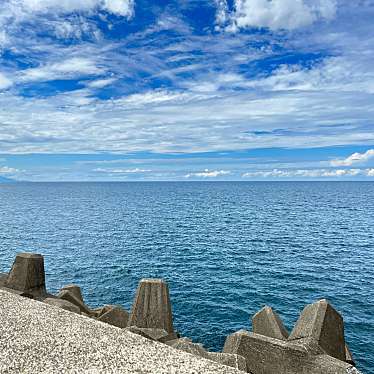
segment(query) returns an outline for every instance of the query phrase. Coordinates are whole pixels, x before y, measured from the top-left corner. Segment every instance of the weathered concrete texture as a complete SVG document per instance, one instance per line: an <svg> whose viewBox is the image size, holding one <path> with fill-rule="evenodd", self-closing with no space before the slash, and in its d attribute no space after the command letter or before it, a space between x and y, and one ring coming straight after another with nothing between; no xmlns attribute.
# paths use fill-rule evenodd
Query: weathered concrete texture
<svg viewBox="0 0 374 374"><path fill-rule="evenodd" d="M173 333L169 334L166 330L162 329L146 328L139 328L135 326L132 326L125 328L129 331L133 333L138 334L149 339L157 341L164 343L175 340L179 338L179 336L177 333Z"/></svg>
<svg viewBox="0 0 374 374"><path fill-rule="evenodd" d="M171 305L169 295L169 291L167 283L160 279L143 279L139 284L133 305L128 325L131 326L135 326L143 328L158 328L163 329L170 333L174 332L173 326Z"/></svg>
<svg viewBox="0 0 374 374"><path fill-rule="evenodd" d="M238 369L246 372L246 362L245 358L237 354L225 353L210 352L206 351L202 345L197 343L193 343L190 339L186 338L181 338L166 343L176 349L185 351L194 355L214 361L218 363Z"/></svg>
<svg viewBox="0 0 374 374"><path fill-rule="evenodd" d="M60 291L69 291L77 299L83 304L84 304L84 300L82 295L81 288L77 285L71 284L63 287L62 287Z"/></svg>
<svg viewBox="0 0 374 374"><path fill-rule="evenodd" d="M242 371L246 371L246 361L244 357L236 354L210 352L209 351L206 357L208 359L224 365L232 367Z"/></svg>
<svg viewBox="0 0 374 374"><path fill-rule="evenodd" d="M44 303L58 307L65 310L79 314L80 314L80 308L75 305L65 300L60 299L56 298L47 298L43 300Z"/></svg>
<svg viewBox="0 0 374 374"><path fill-rule="evenodd" d="M334 358L328 355L323 355L319 356L315 356L313 364L317 367L319 367L322 371L325 367L329 367L334 366L337 360ZM346 373L349 374L364 374L361 372L356 368L354 366L350 365L347 369Z"/></svg>
<svg viewBox="0 0 374 374"><path fill-rule="evenodd" d="M8 273L0 273L0 287L4 287L5 285L5 283L8 277Z"/></svg>
<svg viewBox="0 0 374 374"><path fill-rule="evenodd" d="M0 290L0 344L1 348L0 363L0 373L9 373L37 374L45 373L52 374L77 373L176 374L240 374L238 370L201 358L195 357L185 352L176 350L166 345L151 341L140 336L107 324L99 323L95 320L63 310L52 307L46 304L25 298Z"/></svg>
<svg viewBox="0 0 374 374"><path fill-rule="evenodd" d="M321 348L316 344L312 347L314 341L306 340L308 344L304 344L300 342L296 343L280 340L242 330L229 336L226 340L223 352L228 353L234 353L242 356L246 359L247 371L257 374L347 374L349 369L353 367L347 363L334 358L325 354Z"/></svg>
<svg viewBox="0 0 374 374"><path fill-rule="evenodd" d="M259 334L277 339L286 340L289 335L280 318L276 312L269 306L264 307L252 317L252 328L253 332Z"/></svg>
<svg viewBox="0 0 374 374"><path fill-rule="evenodd" d="M190 339L186 338L181 338L179 339L173 340L169 345L174 348L180 350L190 353L196 356L205 357L208 352L203 348L202 344L197 343L193 343Z"/></svg>
<svg viewBox="0 0 374 374"><path fill-rule="evenodd" d="M120 328L124 328L126 327L128 322L129 314L126 310L119 306L115 305L111 305L106 312L99 316L98 320L102 322L107 323Z"/></svg>
<svg viewBox="0 0 374 374"><path fill-rule="evenodd" d="M192 340L190 338L184 337L179 337L179 338L171 340L164 343L170 346L174 346L177 342L181 340L182 341L184 341L192 343Z"/></svg>
<svg viewBox="0 0 374 374"><path fill-rule="evenodd" d="M20 291L24 293L29 293L36 297L41 296L46 293L45 281L44 260L42 255L38 254L25 253L17 254L16 258L8 275L4 285L5 287Z"/></svg>
<svg viewBox="0 0 374 374"><path fill-rule="evenodd" d="M329 304L327 300L321 300L313 304L307 305L302 312L296 324L289 337L289 341L294 341L300 339L307 338L316 340L321 348L329 355L345 362L346 357L344 331L344 324L343 319L337 311Z"/></svg>
<svg viewBox="0 0 374 374"><path fill-rule="evenodd" d="M130 326L125 329L133 333L138 334L148 339L155 340L153 341L158 341L169 335L167 331L163 329L142 328L139 328L135 326Z"/></svg>
<svg viewBox="0 0 374 374"><path fill-rule="evenodd" d="M165 343L171 340L179 339L181 337L179 333L178 332L174 332L172 333L168 333L168 334L164 336L159 338L158 341L164 343Z"/></svg>
<svg viewBox="0 0 374 374"><path fill-rule="evenodd" d="M81 312L87 314L87 315L91 315L91 310L80 300L79 300L71 290L65 290L67 289L63 290L62 290L58 293L57 298L68 301L69 302L75 305L79 308Z"/></svg>
<svg viewBox="0 0 374 374"><path fill-rule="evenodd" d="M345 354L346 356L345 361L350 364L354 366L355 366L355 363L351 352L347 344L345 346Z"/></svg>
<svg viewBox="0 0 374 374"><path fill-rule="evenodd" d="M93 316L97 318L99 317L111 309L112 305L104 305L104 306L97 308L90 309Z"/></svg>

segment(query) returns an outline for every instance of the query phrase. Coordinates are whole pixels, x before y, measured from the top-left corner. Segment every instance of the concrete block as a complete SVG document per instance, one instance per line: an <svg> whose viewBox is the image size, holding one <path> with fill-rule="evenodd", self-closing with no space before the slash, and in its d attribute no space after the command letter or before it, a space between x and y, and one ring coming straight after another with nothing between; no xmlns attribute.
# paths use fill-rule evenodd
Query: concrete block
<svg viewBox="0 0 374 374"><path fill-rule="evenodd" d="M181 340L185 341L193 343L191 342L193 341L189 338L185 337L178 337L180 338L170 340L164 343L167 345L172 346L173 346L178 342L176 341Z"/></svg>
<svg viewBox="0 0 374 374"><path fill-rule="evenodd" d="M130 316L128 326L136 326L142 328L158 328L163 329L170 333L174 332L173 326L171 305L168 286L166 282L160 279L143 279L139 284Z"/></svg>
<svg viewBox="0 0 374 374"><path fill-rule="evenodd" d="M136 374L240 374L237 370L226 366L222 366L209 360L199 358L182 351L175 350L163 344L156 343L121 329L72 313L64 312L59 309L0 290L0 373L29 374L51 374L76 373L107 374L111 373Z"/></svg>
<svg viewBox="0 0 374 374"><path fill-rule="evenodd" d="M310 347L314 343L311 339L305 340L309 344L291 342L272 338L242 330L227 337L223 351L225 353L232 353L240 355L245 358L247 366L247 371L257 374L347 374L347 370L353 368L349 364L334 358L325 354L321 348L318 350L317 342L315 347Z"/></svg>
<svg viewBox="0 0 374 374"><path fill-rule="evenodd" d="M71 291L67 290L63 290L58 293L57 298L68 301L69 302L75 305L80 308L81 313L83 313L87 315L91 315L92 314L89 308L83 303L78 299L75 296Z"/></svg>
<svg viewBox="0 0 374 374"><path fill-rule="evenodd" d="M11 269L5 282L5 287L39 296L46 293L44 263L44 259L42 255L29 253L19 253L16 257Z"/></svg>
<svg viewBox="0 0 374 374"><path fill-rule="evenodd" d="M92 315L97 318L111 309L112 305L104 305L104 306L97 308L95 308L91 309L91 315Z"/></svg>
<svg viewBox="0 0 374 374"><path fill-rule="evenodd" d="M280 318L276 312L269 306L264 307L252 317L252 328L253 332L259 334L277 339L286 340L289 335Z"/></svg>
<svg viewBox="0 0 374 374"><path fill-rule="evenodd" d="M345 346L345 354L346 356L345 361L353 366L356 366L351 352L347 344Z"/></svg>
<svg viewBox="0 0 374 374"><path fill-rule="evenodd" d="M226 353L210 352L206 351L202 345L197 343L193 343L190 339L186 338L182 338L170 341L166 343L170 346L176 349L182 350L196 356L205 358L223 365L233 367L240 370L246 371L246 362L245 358L241 356L236 354Z"/></svg>
<svg viewBox="0 0 374 374"><path fill-rule="evenodd" d="M236 354L225 353L207 352L206 358L210 360L214 361L223 365L232 367L242 371L246 371L246 361L244 357Z"/></svg>
<svg viewBox="0 0 374 374"><path fill-rule="evenodd" d="M61 291L65 291L65 290L69 291L80 301L84 304L84 300L82 294L81 289L78 285L70 284L71 285L67 285L61 288Z"/></svg>
<svg viewBox="0 0 374 374"><path fill-rule="evenodd" d="M0 273L0 287L4 287L8 277L8 273Z"/></svg>
<svg viewBox="0 0 374 374"><path fill-rule="evenodd" d="M344 327L343 317L329 304L327 300L321 300L313 304L307 305L302 312L296 324L289 337L289 341L296 341L305 338L314 339L327 354L340 360L345 361L346 355L345 350Z"/></svg>
<svg viewBox="0 0 374 374"><path fill-rule="evenodd" d="M180 338L182 336L177 332L171 332L173 333L169 333L165 336L159 338L158 341L162 343L166 343L171 340L175 340Z"/></svg>
<svg viewBox="0 0 374 374"><path fill-rule="evenodd" d="M112 325L120 328L124 328L126 327L128 322L129 314L126 310L119 306L113 305L109 306L108 305L108 310L100 316L99 316L98 320L102 322L108 323Z"/></svg>
<svg viewBox="0 0 374 374"><path fill-rule="evenodd" d="M181 339L174 340L173 343L169 344L172 347L176 349L185 351L196 356L202 357L206 358L208 352L204 349L202 345L198 343L194 343L189 339L183 338L179 338Z"/></svg>
<svg viewBox="0 0 374 374"><path fill-rule="evenodd" d="M55 298L45 298L43 302L50 305L58 307L65 310L79 314L81 314L79 307L71 303L66 300Z"/></svg>
<svg viewBox="0 0 374 374"><path fill-rule="evenodd" d="M162 329L146 328L141 328L134 326L130 326L125 329L129 331L147 338L148 339L156 341L163 343L166 343L170 341L174 341L179 338L179 334L175 333L173 333L169 334L166 330Z"/></svg>
<svg viewBox="0 0 374 374"><path fill-rule="evenodd" d="M331 356L325 354L318 356L314 357L312 363L316 370L320 370L320 374L333 374L337 373L354 374L363 374L358 370L354 366L336 359Z"/></svg>
<svg viewBox="0 0 374 374"><path fill-rule="evenodd" d="M131 326L126 329L130 331L136 333L145 337L149 339L157 341L163 343L165 343L179 339L180 337L179 333L173 332L174 333L169 333L165 330L164 329L152 328L140 328L135 326Z"/></svg>

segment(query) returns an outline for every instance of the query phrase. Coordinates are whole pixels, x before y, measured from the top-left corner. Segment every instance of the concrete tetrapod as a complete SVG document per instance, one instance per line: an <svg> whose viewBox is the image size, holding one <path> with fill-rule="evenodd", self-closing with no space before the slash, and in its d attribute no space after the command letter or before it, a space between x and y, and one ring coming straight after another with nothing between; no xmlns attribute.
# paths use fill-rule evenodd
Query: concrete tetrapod
<svg viewBox="0 0 374 374"><path fill-rule="evenodd" d="M286 340L289 335L280 318L276 312L269 306L264 307L252 317L252 328L253 332L259 334L270 337L282 340Z"/></svg>
<svg viewBox="0 0 374 374"><path fill-rule="evenodd" d="M66 300L55 298L47 298L43 300L44 303L58 307L62 309L67 310L74 313L79 314L81 313L79 307L71 303Z"/></svg>
<svg viewBox="0 0 374 374"><path fill-rule="evenodd" d="M4 286L8 288L30 294L36 297L40 297L46 294L44 262L43 256L39 254L25 253L19 253L16 257L11 269L6 279Z"/></svg>
<svg viewBox="0 0 374 374"><path fill-rule="evenodd" d="M98 317L98 320L102 322L108 323L114 326L121 328L126 328L128 321L129 315L127 311L120 306L114 305L110 305L112 306L107 306L108 310L104 313Z"/></svg>
<svg viewBox="0 0 374 374"><path fill-rule="evenodd" d="M70 284L61 288L61 291L70 291L70 293L74 295L74 297L84 304L84 300L82 294L81 289L78 285Z"/></svg>
<svg viewBox="0 0 374 374"><path fill-rule="evenodd" d="M71 290L68 290L64 289L66 290L61 290L57 296L58 300L59 299L65 300L75 305L79 308L81 312L86 314L87 315L91 315L92 313L90 309L80 300L77 298Z"/></svg>
<svg viewBox="0 0 374 374"><path fill-rule="evenodd" d="M136 326L142 328L156 328L163 329L170 333L174 333L173 325L171 304L169 295L169 291L167 283L161 279L142 279L139 284L132 308L129 321L128 326Z"/></svg>
<svg viewBox="0 0 374 374"><path fill-rule="evenodd" d="M254 374L340 374L357 373L357 371L352 371L354 367L347 363L327 355L324 352L317 344L310 340L303 343L297 343L272 338L242 330L228 336L225 343L223 353L232 353L240 355L246 359L247 371Z"/></svg>
<svg viewBox="0 0 374 374"><path fill-rule="evenodd" d="M315 303L306 306L302 312L297 322L288 339L290 341L296 342L302 339L312 339L329 355L343 361L346 361L346 353L344 333L344 324L343 319L339 313L330 305L328 301L323 299Z"/></svg>
<svg viewBox="0 0 374 374"><path fill-rule="evenodd" d="M226 353L210 352L206 351L202 345L197 343L193 343L190 339L186 338L181 338L165 343L172 347L192 354L196 356L202 357L221 364L227 366L228 366L244 371L246 370L246 362L245 358L241 356L236 354Z"/></svg>
<svg viewBox="0 0 374 374"><path fill-rule="evenodd" d="M160 341L158 342L166 343L170 341L174 341L178 339L180 337L178 333L168 333L166 330L157 328L141 328L134 326L130 326L125 329L129 331L147 338L151 340Z"/></svg>
<svg viewBox="0 0 374 374"><path fill-rule="evenodd" d="M353 358L352 354L347 344L346 344L345 348L346 356L345 361L350 364L354 366L355 366L355 362Z"/></svg>

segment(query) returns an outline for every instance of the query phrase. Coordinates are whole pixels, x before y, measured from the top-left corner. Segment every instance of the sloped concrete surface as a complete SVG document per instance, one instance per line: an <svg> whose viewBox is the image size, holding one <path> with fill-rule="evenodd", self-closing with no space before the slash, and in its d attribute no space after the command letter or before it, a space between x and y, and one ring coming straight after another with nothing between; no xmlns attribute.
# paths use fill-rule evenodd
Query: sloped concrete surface
<svg viewBox="0 0 374 374"><path fill-rule="evenodd" d="M61 309L56 307L0 290L0 373L88 373L92 374L103 373L172 374L173 373L238 374L243 372L192 355L172 348L166 345L149 340L127 331Z"/></svg>

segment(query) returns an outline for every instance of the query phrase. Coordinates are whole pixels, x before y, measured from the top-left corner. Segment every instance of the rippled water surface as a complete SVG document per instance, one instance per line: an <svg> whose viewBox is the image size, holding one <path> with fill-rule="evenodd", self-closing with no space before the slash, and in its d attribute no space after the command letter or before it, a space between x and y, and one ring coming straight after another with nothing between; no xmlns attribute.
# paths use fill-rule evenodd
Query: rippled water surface
<svg viewBox="0 0 374 374"><path fill-rule="evenodd" d="M45 255L48 288L54 292L66 283L76 283L82 286L87 303L93 306L109 303L120 303L129 310L139 279L143 277L162 277L169 281L176 329L213 350L221 349L227 334L242 328L250 329L250 316L266 304L277 310L290 331L304 305L321 298L328 298L343 315L346 323L346 338L361 369L366 373L374 373L374 183L359 182L269 183L246 183L240 182L192 183L29 183L0 185L0 271L8 271L16 253L20 251L36 251Z"/></svg>

